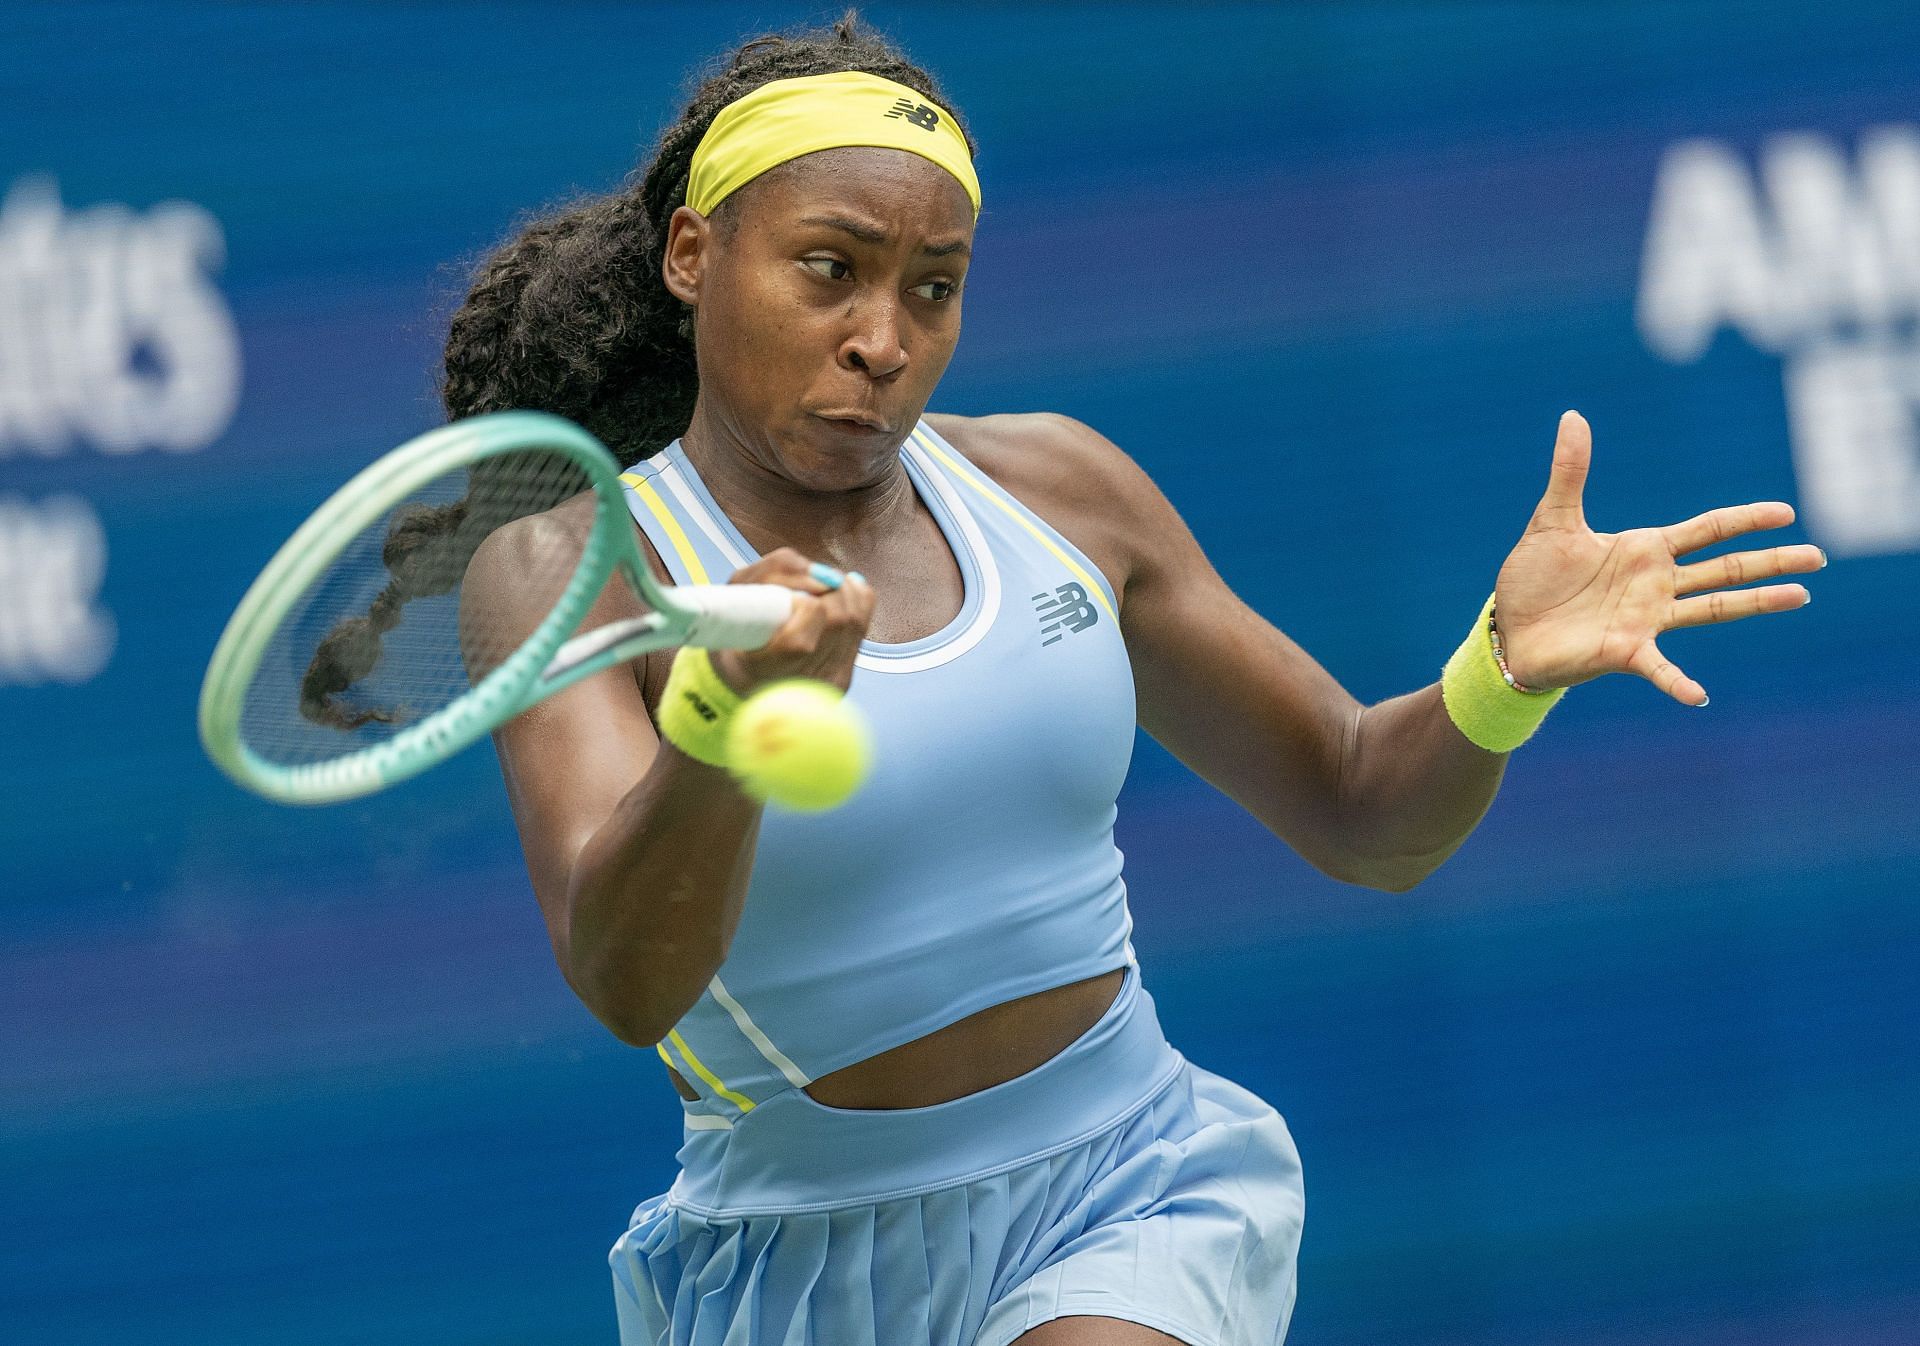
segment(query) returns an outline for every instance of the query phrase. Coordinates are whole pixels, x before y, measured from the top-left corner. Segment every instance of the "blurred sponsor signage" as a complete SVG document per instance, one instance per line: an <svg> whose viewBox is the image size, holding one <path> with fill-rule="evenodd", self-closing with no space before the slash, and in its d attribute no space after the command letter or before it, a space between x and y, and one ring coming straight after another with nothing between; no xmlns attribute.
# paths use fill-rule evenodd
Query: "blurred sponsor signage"
<svg viewBox="0 0 1920 1346"><path fill-rule="evenodd" d="M151 450L194 453L219 439L233 419L242 386L239 335L229 306L212 279L226 261L224 232L209 211L186 201L166 201L141 212L116 203L69 210L51 180L36 177L15 183L0 204L0 471L11 457L57 458L85 449L112 456ZM114 621L98 604L107 562L107 537L89 500L68 492L41 498L0 490L0 683L81 682L104 669L114 647Z"/></svg>
<svg viewBox="0 0 1920 1346"><path fill-rule="evenodd" d="M1833 552L1864 554L1920 550L1920 245L1920 129L1902 124L1863 133L1850 160L1840 143L1815 134L1782 134L1765 141L1753 165L1727 144L1698 138L1671 145L1658 171L1642 263L1637 322L1648 349L1677 364L1699 360L1723 327L1781 359L1796 478L1809 534Z"/></svg>

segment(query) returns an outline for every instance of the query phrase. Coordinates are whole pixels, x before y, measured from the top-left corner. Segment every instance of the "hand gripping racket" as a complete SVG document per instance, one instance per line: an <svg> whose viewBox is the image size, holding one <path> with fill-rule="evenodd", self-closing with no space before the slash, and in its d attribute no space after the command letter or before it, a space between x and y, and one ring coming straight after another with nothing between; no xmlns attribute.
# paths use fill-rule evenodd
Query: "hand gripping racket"
<svg viewBox="0 0 1920 1346"><path fill-rule="evenodd" d="M795 591L778 585L662 585L655 580L635 538L614 458L596 438L568 420L539 412L513 411L466 418L420 436L375 461L328 499L283 545L247 591L215 647L198 702L200 739L212 760L239 784L276 801L305 804L339 801L377 791L436 765L536 703L589 675L652 650L682 645L749 650L763 646L789 615ZM538 622L501 616L498 602L462 599L469 566L488 547L493 575L508 572L516 593L546 611ZM645 613L579 630L615 570L626 578Z"/></svg>

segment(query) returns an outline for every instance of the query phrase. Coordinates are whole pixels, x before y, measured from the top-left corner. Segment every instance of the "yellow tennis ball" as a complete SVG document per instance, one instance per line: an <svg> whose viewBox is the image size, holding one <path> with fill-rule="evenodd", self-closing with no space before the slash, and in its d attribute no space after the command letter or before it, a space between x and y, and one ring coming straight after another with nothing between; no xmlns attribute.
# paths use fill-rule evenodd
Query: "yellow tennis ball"
<svg viewBox="0 0 1920 1346"><path fill-rule="evenodd" d="M846 701L838 689L814 679L788 679L754 692L734 713L728 739L729 767L749 795L800 811L824 811L841 805L864 780L870 760L870 739L864 720Z"/></svg>

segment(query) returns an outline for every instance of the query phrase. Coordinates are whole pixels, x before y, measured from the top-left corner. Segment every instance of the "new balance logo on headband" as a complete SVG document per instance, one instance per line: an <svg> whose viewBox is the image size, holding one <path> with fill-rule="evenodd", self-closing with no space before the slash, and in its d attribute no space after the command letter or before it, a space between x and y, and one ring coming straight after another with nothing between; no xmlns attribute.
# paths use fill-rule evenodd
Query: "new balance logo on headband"
<svg viewBox="0 0 1920 1346"><path fill-rule="evenodd" d="M1062 626L1076 633L1098 622L1098 614L1085 588L1077 582L1068 582L1050 593L1044 591L1033 596L1041 626L1041 634L1054 633L1041 643L1048 646L1063 638Z"/></svg>
<svg viewBox="0 0 1920 1346"><path fill-rule="evenodd" d="M934 131L939 125L939 115L936 110L924 104L902 98L896 100L892 108L884 115L888 118L902 118L926 131Z"/></svg>

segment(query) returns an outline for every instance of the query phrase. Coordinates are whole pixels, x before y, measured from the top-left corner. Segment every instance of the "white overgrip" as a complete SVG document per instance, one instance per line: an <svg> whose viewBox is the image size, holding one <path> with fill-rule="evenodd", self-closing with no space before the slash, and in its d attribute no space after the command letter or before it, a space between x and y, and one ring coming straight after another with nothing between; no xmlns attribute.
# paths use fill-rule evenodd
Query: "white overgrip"
<svg viewBox="0 0 1920 1346"><path fill-rule="evenodd" d="M764 584L680 585L664 592L674 605L692 618L683 643L710 649L756 649L764 646L791 613L796 590L784 586Z"/></svg>

